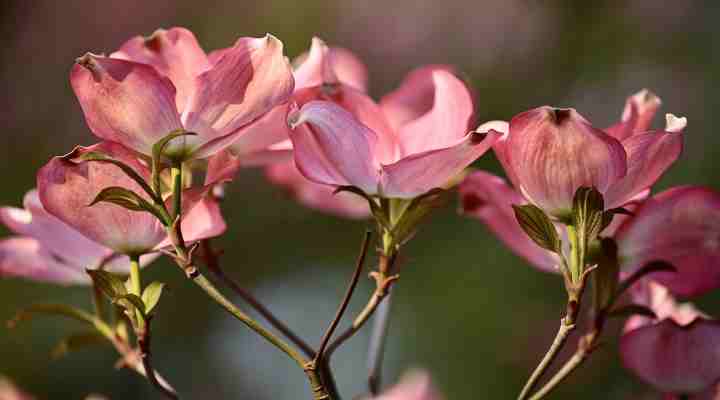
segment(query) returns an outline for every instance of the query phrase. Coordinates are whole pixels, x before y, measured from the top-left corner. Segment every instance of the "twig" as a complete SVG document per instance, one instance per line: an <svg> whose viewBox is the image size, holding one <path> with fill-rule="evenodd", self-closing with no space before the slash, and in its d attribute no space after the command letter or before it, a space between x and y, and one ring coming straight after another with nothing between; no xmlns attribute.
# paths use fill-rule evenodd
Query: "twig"
<svg viewBox="0 0 720 400"><path fill-rule="evenodd" d="M217 255L213 250L209 239L201 241L202 255L207 267L215 276L253 308L272 326L285 336L310 358L314 358L316 353L314 349L274 315L270 310L256 299L249 291L242 287L229 276L224 271L220 266Z"/></svg>
<svg viewBox="0 0 720 400"><path fill-rule="evenodd" d="M377 396L380 391L382 363L387 335L391 305L393 294L389 292L385 301L380 304L374 317L374 321L369 344L368 355L368 385L370 392L373 396Z"/></svg>
<svg viewBox="0 0 720 400"><path fill-rule="evenodd" d="M157 378L155 370L152 365L151 340L151 335L150 326L151 318L147 318L144 328L138 338L138 344L140 351L140 356L146 377L153 386L165 396L171 399L179 399L179 398L176 392L170 388L162 384Z"/></svg>
<svg viewBox="0 0 720 400"><path fill-rule="evenodd" d="M586 360L588 356L597 346L596 341L599 335L598 331L594 331L589 334L580 338L576 352L571 357L551 379L529 399L532 400L539 400L543 398L555 388L574 371Z"/></svg>
<svg viewBox="0 0 720 400"><path fill-rule="evenodd" d="M322 338L320 347L315 357L316 362L322 358L332 336L336 328L348 306L357 284L364 265L371 236L371 231L367 230L364 235L359 255L357 259L355 269L343 299L336 313L334 318Z"/></svg>

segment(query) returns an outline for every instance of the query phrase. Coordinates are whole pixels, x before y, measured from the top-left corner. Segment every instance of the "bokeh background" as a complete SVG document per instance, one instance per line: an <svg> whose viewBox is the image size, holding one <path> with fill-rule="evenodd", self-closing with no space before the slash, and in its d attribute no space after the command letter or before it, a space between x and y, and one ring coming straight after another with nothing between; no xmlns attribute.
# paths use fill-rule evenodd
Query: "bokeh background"
<svg viewBox="0 0 720 400"><path fill-rule="evenodd" d="M34 186L36 170L52 156L93 141L67 80L74 58L87 51L110 52L131 36L150 33L158 27L185 26L193 30L206 49L228 46L239 36L273 33L284 41L290 58L306 50L313 35L355 51L369 66L372 93L377 97L394 87L411 68L426 63L449 63L461 70L476 91L478 120L507 119L520 111L543 104L575 107L600 127L618 120L626 97L645 86L657 92L665 102L662 111L689 117L685 153L656 189L684 183L701 184L720 189L720 136L715 130L720 104L720 26L720 6L717 2L636 0L624 1L330 0L76 1L15 1L0 2L0 75L3 87L0 96L3 144L0 148L1 204L20 205L23 193ZM513 398L553 337L564 299L560 278L536 272L515 256L477 222L458 216L454 201L431 218L405 250L403 277L395 293L385 367L385 382L393 382L410 367L428 368L449 399ZM228 189L224 210L231 229L215 243L226 251L222 263L230 273L311 342L317 343L343 292L366 223L346 221L303 208L264 180L262 172L247 170ZM166 260L147 269L147 279L164 280L169 286L155 320L155 364L187 399L308 399L305 377L285 357L214 306ZM56 342L80 327L64 320L38 319L9 331L0 325L0 374L9 376L40 399L81 399L92 392L118 399L159 399L144 381L129 372L113 370L116 355L108 346L84 350L55 361L48 354ZM658 397L620 368L612 329L603 347L553 398L630 399ZM90 308L87 288L68 289L4 279L0 283L0 321L10 318L17 309L34 302L64 302ZM336 375L347 398L364 390L366 334L360 334L335 356ZM373 288L364 278L351 309L356 312ZM500 173L498 162L489 154L476 165ZM708 311L718 311L713 294L702 301Z"/></svg>

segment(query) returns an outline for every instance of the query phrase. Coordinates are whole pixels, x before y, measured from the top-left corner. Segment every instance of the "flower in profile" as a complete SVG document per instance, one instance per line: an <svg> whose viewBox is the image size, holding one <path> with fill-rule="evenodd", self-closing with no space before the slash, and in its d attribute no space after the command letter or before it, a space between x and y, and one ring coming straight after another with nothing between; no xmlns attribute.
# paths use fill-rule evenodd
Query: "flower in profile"
<svg viewBox="0 0 720 400"><path fill-rule="evenodd" d="M444 398L437 390L432 383L429 374L424 371L416 371L408 374L402 378L400 382L375 398L375 400L443 400Z"/></svg>
<svg viewBox="0 0 720 400"><path fill-rule="evenodd" d="M149 181L150 172L137 153L133 152L118 144L106 142L87 147L79 147L68 155L51 159L38 173L38 195L45 211L63 223L70 229L118 254L134 255L147 253L169 244L166 229L155 216L148 212L131 210L114 204L102 202L89 206L101 191L110 187L120 187L131 190L149 201L137 182L131 179L116 165L82 160L83 155L98 152L109 156L127 165L143 178ZM190 241L218 235L224 231L225 224L214 201L204 196L204 191L189 189L184 194L185 217L182 222L186 240ZM59 246L57 256L64 257L64 250ZM46 238L46 242L55 240L56 234ZM82 265L83 270L89 265Z"/></svg>
<svg viewBox="0 0 720 400"><path fill-rule="evenodd" d="M623 365L634 373L644 381L662 392L680 395L691 395L714 392L716 382L720 379L720 323L699 311L690 303L678 304L666 287L652 281L644 280L634 286L631 292L634 302L649 307L657 317L632 316L626 323L619 345Z"/></svg>
<svg viewBox="0 0 720 400"><path fill-rule="evenodd" d="M545 106L521 113L511 120L502 138L495 143L494 149L509 178L515 187L526 199L554 217L562 219L568 217L575 192L582 187L593 187L603 195L607 209L622 206L649 188L679 156L682 150L683 138L682 132L686 125L686 120L667 113L665 130L648 131L648 126L660 103L659 98L647 91L642 91L628 99L621 122L603 130L594 127L574 109L558 109Z"/></svg>
<svg viewBox="0 0 720 400"><path fill-rule="evenodd" d="M334 187L353 186L372 196L407 199L419 196L433 189L442 187L487 150L499 136L496 132L480 130L468 133L468 126L473 115L473 101L468 88L445 66L427 66L411 72L398 89L384 97L379 105L362 92L340 80L317 87L304 88L294 97L300 109L291 111L288 121L293 131L290 136L293 143L295 162L302 174L312 181Z"/></svg>
<svg viewBox="0 0 720 400"><path fill-rule="evenodd" d="M206 158L241 138L248 143L263 139L260 131L251 128L252 124L277 105L285 102L293 91L293 79L290 66L283 54L283 44L271 34L261 38L242 37L231 47L214 51L208 55L203 51L192 33L184 28L173 28L169 30L158 30L148 38L136 37L128 41L116 52L107 57L88 53L78 59L70 74L70 81L92 132L102 139L116 142L145 155L152 155L152 145L171 132L181 130L196 133L172 141L165 151L167 156L181 159Z"/></svg>

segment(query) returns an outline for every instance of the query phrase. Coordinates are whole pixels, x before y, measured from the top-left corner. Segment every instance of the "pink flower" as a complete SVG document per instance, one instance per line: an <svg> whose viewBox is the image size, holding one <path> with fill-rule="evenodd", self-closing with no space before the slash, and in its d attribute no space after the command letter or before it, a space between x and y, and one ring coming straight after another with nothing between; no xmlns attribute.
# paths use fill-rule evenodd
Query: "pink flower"
<svg viewBox="0 0 720 400"><path fill-rule="evenodd" d="M648 125L660 103L658 98L646 91L642 91L628 99L621 122L603 131L594 127L582 116L573 109L557 109L545 106L519 114L512 119L504 136L494 144L494 150L513 184L529 202L533 203L555 217L567 217L570 211L573 197L579 187L594 187L604 195L606 208L621 206L649 188L678 157L682 149L682 131L686 125L686 119L668 114L665 130L648 131Z"/></svg>
<svg viewBox="0 0 720 400"><path fill-rule="evenodd" d="M619 344L623 365L649 384L664 392L687 395L703 392L712 392L714 384L720 379L720 322L711 319L700 312L691 304L678 304L665 287L654 282L642 282L633 290L633 298L635 303L646 305L656 313L657 319L635 316L627 321Z"/></svg>
<svg viewBox="0 0 720 400"><path fill-rule="evenodd" d="M334 187L350 185L359 188L368 194L392 198L412 198L445 184L486 151L498 137L495 132L467 133L469 123L473 113L473 102L468 88L445 67L431 66L416 70L409 75L399 89L384 97L379 106L364 93L364 69L346 57L333 56L334 52L315 45L306 62L299 69L303 80L317 86L298 81L299 89L292 98L301 108L290 113L288 121L293 131L290 135L293 144L295 162L301 173L313 182ZM336 60L343 60L344 68L334 67Z"/></svg>
<svg viewBox="0 0 720 400"><path fill-rule="evenodd" d="M150 38L136 37L128 41L116 52L107 57L88 54L80 58L72 69L70 79L91 130L100 138L116 142L149 156L153 144L170 132L181 129L198 134L175 140L168 146L167 153L170 157L201 158L210 156L240 138L251 145L257 140L264 140L262 132L252 128L252 123L260 118L274 107L286 101L293 90L293 80L290 67L283 55L283 44L271 35L261 38L241 38L231 47L215 51L208 55L202 50L191 32L183 28L174 28L167 31L158 29Z"/></svg>
<svg viewBox="0 0 720 400"><path fill-rule="evenodd" d="M682 296L700 295L720 286L720 206L720 193L701 187L684 186L671 189L663 192L646 201L636 212L635 216L627 220L615 233L621 264L623 271L631 272L654 260L662 260L670 263L676 267L678 273L655 273L652 278L665 286L674 294Z"/></svg>
<svg viewBox="0 0 720 400"><path fill-rule="evenodd" d="M148 181L151 173L137 154L120 145L109 142L103 142L90 147L79 147L68 156L52 158L38 173L38 187L39 197L46 211L86 237L121 254L141 254L150 252L167 242L165 227L151 213L140 211L132 211L118 205L102 202L88 207L100 191L108 187L117 186L131 190L150 201L148 197L136 182L132 180L116 166L106 163L77 161L78 157L89 152L101 152L128 165ZM190 240L218 235L224 231L225 225L216 205L202 200L205 189L201 190L189 189L184 193L185 216L183 226L186 240Z"/></svg>
<svg viewBox="0 0 720 400"><path fill-rule="evenodd" d="M0 375L0 400L32 400L35 398L16 387L15 384L8 379Z"/></svg>
<svg viewBox="0 0 720 400"><path fill-rule="evenodd" d="M442 400L444 398L432 384L429 374L423 371L408 374L401 381L401 382L374 399L376 400Z"/></svg>

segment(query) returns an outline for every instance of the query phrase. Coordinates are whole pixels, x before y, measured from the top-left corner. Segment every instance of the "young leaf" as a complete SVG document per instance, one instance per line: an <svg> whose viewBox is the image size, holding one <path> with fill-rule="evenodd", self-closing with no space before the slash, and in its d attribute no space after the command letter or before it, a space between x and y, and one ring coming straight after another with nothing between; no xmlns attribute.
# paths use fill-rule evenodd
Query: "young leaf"
<svg viewBox="0 0 720 400"><path fill-rule="evenodd" d="M148 285L144 290L142 294L142 300L145 305L146 312L149 313L152 311L157 304L162 294L164 284L156 281Z"/></svg>
<svg viewBox="0 0 720 400"><path fill-rule="evenodd" d="M104 294L112 301L114 301L118 298L128 293L127 290L122 279L111 273L103 270L97 270L87 269L87 271L94 283L101 291Z"/></svg>
<svg viewBox="0 0 720 400"><path fill-rule="evenodd" d="M582 187L576 191L573 201L573 223L585 245L599 234L604 224L603 222L604 200L602 194L594 188Z"/></svg>
<svg viewBox="0 0 720 400"><path fill-rule="evenodd" d="M78 333L69 336L61 340L53 349L51 353L52 358L57 359L63 357L72 351L80 350L80 349L94 345L106 343L106 338L96 331L90 331L86 332Z"/></svg>
<svg viewBox="0 0 720 400"><path fill-rule="evenodd" d="M81 161L88 161L108 163L112 164L120 168L125 174L139 185L156 203L161 204L163 199L159 195L155 193L142 176L139 175L133 168L118 160L116 160L105 154L98 152L90 152L76 158Z"/></svg>
<svg viewBox="0 0 720 400"><path fill-rule="evenodd" d="M156 193L160 193L161 186L160 175L162 171L162 164L164 151L168 144L174 139L179 137L196 135L196 133L185 131L181 129L173 131L155 143L152 148L152 166L151 171L153 188Z"/></svg>
<svg viewBox="0 0 720 400"><path fill-rule="evenodd" d="M32 319L36 314L47 315L62 316L71 319L90 324L94 324L96 318L82 310L67 305L59 304L35 304L21 310L16 314L14 318L7 322L8 328L14 328L18 323Z"/></svg>
<svg viewBox="0 0 720 400"><path fill-rule="evenodd" d="M144 318L146 317L145 306L142 299L138 296L134 294L126 293L114 299L113 301L115 304L119 304L129 310L133 308L137 309Z"/></svg>
<svg viewBox="0 0 720 400"><path fill-rule="evenodd" d="M164 214L157 206L150 203L135 192L121 187L114 186L108 187L99 192L93 201L87 206L92 206L100 202L107 202L118 205L132 211L144 211L152 214L162 222L165 223L166 219Z"/></svg>
<svg viewBox="0 0 720 400"><path fill-rule="evenodd" d="M524 232L537 244L541 247L554 252L559 253L560 251L561 243L554 225L544 212L536 206L532 205L512 205L517 220Z"/></svg>

